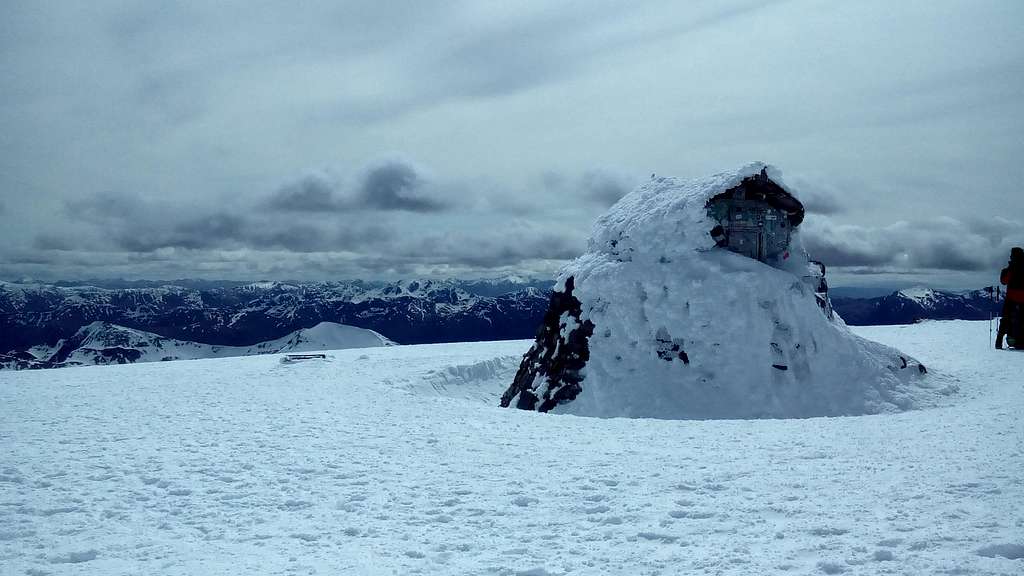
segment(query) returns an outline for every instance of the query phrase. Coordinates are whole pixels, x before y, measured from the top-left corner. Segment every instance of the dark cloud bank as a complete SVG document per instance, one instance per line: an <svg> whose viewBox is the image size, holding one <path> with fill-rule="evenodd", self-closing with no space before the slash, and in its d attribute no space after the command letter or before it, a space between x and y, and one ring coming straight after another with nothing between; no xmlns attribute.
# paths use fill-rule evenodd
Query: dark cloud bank
<svg viewBox="0 0 1024 576"><path fill-rule="evenodd" d="M882 272L929 270L961 272L982 272L995 270L1005 261L1011 247L1018 245L1024 240L1024 226L1021 222L1001 219L991 222L965 221L947 217L943 218L901 221L891 225L878 227L836 224L827 218L809 220L804 236L806 249L815 257L836 267L854 268L862 274L875 270Z"/></svg>
<svg viewBox="0 0 1024 576"><path fill-rule="evenodd" d="M439 198L431 197L428 191L424 190L425 180L411 164L400 161L386 161L368 169L354 190L348 191L344 190L341 183L331 181L326 175L308 175L293 183L284 186L272 194L266 203L269 209L291 212L330 212L381 211L402 211L418 213L442 212L453 207Z"/></svg>
<svg viewBox="0 0 1024 576"><path fill-rule="evenodd" d="M230 204L184 204L146 199L140 195L101 193L65 203L65 215L75 226L76 234L40 233L35 236L32 251L12 255L9 264L25 268L67 270L68 275L83 274L83 268L105 267L122 276L154 274L169 276L196 275L189 269L230 277L276 274L289 278L355 276L370 278L421 275L488 275L507 272L548 275L562 262L580 254L591 220L635 186L640 180L609 169L589 170L575 177L548 171L539 181L538 190L509 191L491 188L490 201L481 203L467 183L433 181L410 161L390 160L371 164L349 179L322 172L307 174L266 193L248 196ZM1007 218L959 220L950 217L901 221L885 226L850 225L837 220L850 210L844 194L836 188L800 181L800 190L809 214L803 228L804 244L812 256L827 263L834 272L863 276L937 272L980 273L999 267L1010 247L1024 238L1024 224ZM514 210L506 210L501 200L509 195L517 198Z"/></svg>
<svg viewBox="0 0 1024 576"><path fill-rule="evenodd" d="M12 80L0 86L0 277L270 277L313 278L433 275L549 274L581 250L594 218L653 171L689 178L759 158L817 179L797 183L809 213L803 232L808 249L840 274L973 274L971 282L989 282L1012 245L1023 244L1020 135L1024 129L1024 35L1022 2L913 3L729 0L707 3L669 2L565 4L527 1L507 7L483 3L308 2L301 11L284 5L187 2L130 4L100 0L87 3L11 2L0 19L0 73ZM397 149L426 164L430 171L400 157L366 163L365 157ZM303 169L351 162L341 174Z"/></svg>
<svg viewBox="0 0 1024 576"><path fill-rule="evenodd" d="M561 200L553 201L540 191L519 191L524 206L512 215L477 202L467 184L434 182L411 162L392 160L373 163L352 178L337 177L325 172L307 174L269 192L223 202L183 203L124 193L99 193L65 203L63 214L74 231L37 233L31 251L12 255L8 262L24 267L62 269L72 276L101 262L120 276L135 265L141 275L174 261L166 276L187 274L189 260L195 268L234 277L275 272L291 278L349 276L374 278L401 275L483 275L516 271L548 275L559 262L575 257L582 249L586 227L575 225L592 217L601 204L610 203L628 190L623 180L594 172L572 180ZM557 204L584 206L569 226L549 219L547 211ZM493 194L505 197L509 191L491 189ZM554 211L564 216L564 207Z"/></svg>

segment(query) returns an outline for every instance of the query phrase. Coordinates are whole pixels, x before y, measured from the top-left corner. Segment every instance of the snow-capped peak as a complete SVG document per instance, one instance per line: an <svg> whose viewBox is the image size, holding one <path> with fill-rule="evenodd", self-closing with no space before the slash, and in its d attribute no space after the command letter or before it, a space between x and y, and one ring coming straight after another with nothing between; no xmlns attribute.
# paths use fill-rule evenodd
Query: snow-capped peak
<svg viewBox="0 0 1024 576"><path fill-rule="evenodd" d="M96 321L83 326L67 341L62 340L55 347L35 346L27 352L44 367L53 366L94 365L242 356L290 352L302 352L392 346L396 343L374 331L336 323L322 322L310 328L298 330L283 337L249 346L220 346L167 338L155 334L102 321Z"/></svg>
<svg viewBox="0 0 1024 576"><path fill-rule="evenodd" d="M905 289L899 291L899 294L908 299L924 305L934 302L938 296L934 290L923 286L917 286Z"/></svg>

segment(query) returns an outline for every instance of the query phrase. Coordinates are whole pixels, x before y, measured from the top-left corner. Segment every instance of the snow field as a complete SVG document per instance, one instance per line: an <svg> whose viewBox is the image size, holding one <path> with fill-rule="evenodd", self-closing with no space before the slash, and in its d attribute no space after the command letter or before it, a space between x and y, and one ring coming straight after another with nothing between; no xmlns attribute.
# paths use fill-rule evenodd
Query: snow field
<svg viewBox="0 0 1024 576"><path fill-rule="evenodd" d="M856 328L854 332L906 351L959 384L960 392L933 409L870 416L789 420L691 420L597 419L496 408L497 398L513 376L527 341L331 351L328 360L283 365L276 356L0 373L0 574L682 574L1020 574L1024 569L1024 383L1024 354L986 350L987 322L933 322L913 326Z"/></svg>

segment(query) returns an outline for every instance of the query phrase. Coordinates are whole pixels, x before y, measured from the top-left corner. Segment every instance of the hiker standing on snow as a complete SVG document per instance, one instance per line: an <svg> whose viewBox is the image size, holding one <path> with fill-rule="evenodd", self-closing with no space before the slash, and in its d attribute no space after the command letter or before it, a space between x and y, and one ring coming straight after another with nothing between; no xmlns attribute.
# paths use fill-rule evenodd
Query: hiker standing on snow
<svg viewBox="0 0 1024 576"><path fill-rule="evenodd" d="M1002 349L1004 336L1013 328L1011 338L1018 337L1021 327L1014 324L1021 320L1021 313L1024 306L1024 249L1015 246L1011 251L1010 260L1007 267L1002 270L1000 278L1001 283L1007 286L996 342L996 348ZM1015 346L1021 345L1015 342Z"/></svg>

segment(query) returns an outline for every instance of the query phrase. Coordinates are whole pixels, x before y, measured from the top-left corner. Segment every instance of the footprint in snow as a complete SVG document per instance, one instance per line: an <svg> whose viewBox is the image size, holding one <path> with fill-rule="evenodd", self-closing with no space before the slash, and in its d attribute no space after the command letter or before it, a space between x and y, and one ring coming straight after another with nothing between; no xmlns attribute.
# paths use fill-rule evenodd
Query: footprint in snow
<svg viewBox="0 0 1024 576"><path fill-rule="evenodd" d="M714 517L714 513L707 511L674 510L668 513L672 518L679 519L708 519Z"/></svg>
<svg viewBox="0 0 1024 576"><path fill-rule="evenodd" d="M835 562L829 562L821 561L823 562L818 562L817 566L821 572L825 573L830 575L839 574L846 572L846 567L839 563Z"/></svg>
<svg viewBox="0 0 1024 576"><path fill-rule="evenodd" d="M812 535L821 537L828 536L837 536L845 534L849 531L843 528L827 527L816 527L818 528L813 528L807 531Z"/></svg>
<svg viewBox="0 0 1024 576"><path fill-rule="evenodd" d="M995 544L978 549L976 553L981 556L990 558L1001 557L1013 560L1024 559L1024 544L1008 543L1010 544Z"/></svg>
<svg viewBox="0 0 1024 576"><path fill-rule="evenodd" d="M655 541L666 544L675 543L680 537L663 534L651 532L639 532L638 538L651 541Z"/></svg>
<svg viewBox="0 0 1024 576"><path fill-rule="evenodd" d="M287 500L279 506L280 509L290 511L300 510L312 507L313 505L311 502L299 500Z"/></svg>
<svg viewBox="0 0 1024 576"><path fill-rule="evenodd" d="M49 559L49 562L53 564L76 563L81 563L91 561L98 557L98 551L94 549L83 551L74 551L54 556Z"/></svg>
<svg viewBox="0 0 1024 576"><path fill-rule="evenodd" d="M511 501L517 506L526 507L539 502L539 500L535 498L524 496L518 496Z"/></svg>
<svg viewBox="0 0 1024 576"><path fill-rule="evenodd" d="M554 576L545 569L540 567L514 572L515 576Z"/></svg>
<svg viewBox="0 0 1024 576"><path fill-rule="evenodd" d="M888 550L876 550L873 555L873 559L876 561L890 561L894 560L894 555L892 551Z"/></svg>

